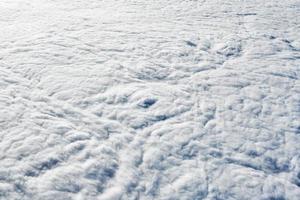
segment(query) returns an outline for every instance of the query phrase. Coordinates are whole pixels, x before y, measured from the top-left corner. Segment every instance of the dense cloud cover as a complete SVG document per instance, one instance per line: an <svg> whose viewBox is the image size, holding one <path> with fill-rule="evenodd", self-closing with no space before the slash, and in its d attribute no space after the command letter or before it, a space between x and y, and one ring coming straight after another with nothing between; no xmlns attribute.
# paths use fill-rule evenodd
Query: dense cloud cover
<svg viewBox="0 0 300 200"><path fill-rule="evenodd" d="M300 200L300 72L300 3L296 0L254 0L250 1L232 0L228 1L214 0L200 1L189 0L0 0L0 199L15 200L169 200Z"/></svg>

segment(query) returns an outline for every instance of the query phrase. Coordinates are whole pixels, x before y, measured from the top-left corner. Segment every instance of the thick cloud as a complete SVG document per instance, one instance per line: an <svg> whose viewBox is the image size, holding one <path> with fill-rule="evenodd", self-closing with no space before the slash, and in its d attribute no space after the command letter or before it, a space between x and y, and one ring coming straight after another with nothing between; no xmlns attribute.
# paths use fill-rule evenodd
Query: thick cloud
<svg viewBox="0 0 300 200"><path fill-rule="evenodd" d="M276 1L257 0L249 1L197 1L95 0L1 0L0 5L0 187L0 199L87 200L97 199L102 200L133 199L150 200L155 199L168 200L224 199L300 200L300 71L299 4L296 0Z"/></svg>

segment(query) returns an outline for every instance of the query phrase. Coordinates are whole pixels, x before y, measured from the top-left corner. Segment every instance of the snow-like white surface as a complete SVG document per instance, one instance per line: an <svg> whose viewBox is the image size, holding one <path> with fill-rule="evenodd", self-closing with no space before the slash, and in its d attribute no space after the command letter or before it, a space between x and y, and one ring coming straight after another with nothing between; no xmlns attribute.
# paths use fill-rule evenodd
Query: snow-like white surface
<svg viewBox="0 0 300 200"><path fill-rule="evenodd" d="M0 0L0 199L17 200L69 200L119 200L234 200L300 200L300 2L296 0L232 0L228 1L214 0L61 0Z"/></svg>

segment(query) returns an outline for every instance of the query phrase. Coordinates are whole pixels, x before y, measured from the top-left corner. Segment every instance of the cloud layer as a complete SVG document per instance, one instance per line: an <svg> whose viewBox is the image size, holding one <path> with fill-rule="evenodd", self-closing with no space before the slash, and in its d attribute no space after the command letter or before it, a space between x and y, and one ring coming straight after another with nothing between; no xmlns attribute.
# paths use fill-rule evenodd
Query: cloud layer
<svg viewBox="0 0 300 200"><path fill-rule="evenodd" d="M232 0L227 2L217 0L203 1L183 0L150 1L142 0L86 0L1 0L0 5L0 186L0 199L98 200L137 199L146 200L161 199L195 200L200 199L215 200L252 199L269 200L300 200L300 57L299 18L300 4L296 0L274 1L259 0L247 1Z"/></svg>

